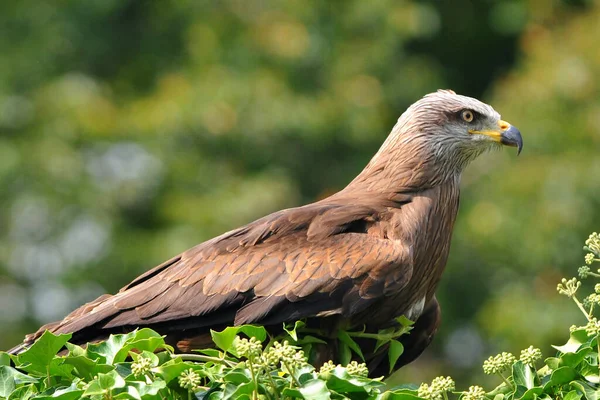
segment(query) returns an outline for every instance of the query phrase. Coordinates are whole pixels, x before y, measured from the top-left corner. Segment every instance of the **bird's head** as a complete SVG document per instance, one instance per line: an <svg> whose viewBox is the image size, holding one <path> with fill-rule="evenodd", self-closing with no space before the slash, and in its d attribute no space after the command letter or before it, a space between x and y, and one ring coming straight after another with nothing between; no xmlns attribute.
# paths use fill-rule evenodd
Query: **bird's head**
<svg viewBox="0 0 600 400"><path fill-rule="evenodd" d="M467 165L479 155L488 150L509 146L516 147L519 154L524 144L519 130L500 118L500 114L489 105L470 97L459 95L450 90L439 90L425 96L413 104L401 115L389 136L363 172L353 182L369 181L369 188L391 187L412 188L423 188L451 179L456 180Z"/></svg>
<svg viewBox="0 0 600 400"><path fill-rule="evenodd" d="M416 148L421 149L436 162L450 169L460 170L481 153L489 149L499 148L503 145L516 147L519 154L523 146L522 138L519 130L500 118L500 114L489 105L470 97L459 95L449 90L439 90L424 97L410 106L400 118L391 136L395 146L401 143L411 144Z"/></svg>
<svg viewBox="0 0 600 400"><path fill-rule="evenodd" d="M500 114L489 105L470 97L459 95L449 90L440 90L426 96L411 107L417 119L422 119L429 122L425 130L427 133L463 143L466 150L471 147L480 148L496 147L501 144L516 147L519 154L523 146L521 135L518 129L514 127L509 123L501 119Z"/></svg>

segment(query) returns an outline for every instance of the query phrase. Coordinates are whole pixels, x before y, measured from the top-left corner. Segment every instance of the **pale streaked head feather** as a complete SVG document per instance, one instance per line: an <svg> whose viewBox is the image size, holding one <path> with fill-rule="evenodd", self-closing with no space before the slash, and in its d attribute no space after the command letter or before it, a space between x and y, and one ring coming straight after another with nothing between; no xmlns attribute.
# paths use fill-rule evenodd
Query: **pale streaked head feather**
<svg viewBox="0 0 600 400"><path fill-rule="evenodd" d="M432 186L449 179L458 180L462 171L472 160L485 151L501 147L500 144L483 135L471 135L469 129L483 130L496 128L501 115L489 105L474 98L457 94L450 90L439 90L425 96L410 106L399 118L391 133L361 175L356 180L366 180L371 173L381 178L410 180L405 183L409 187ZM471 110L477 114L478 118L469 124L459 118L462 110Z"/></svg>

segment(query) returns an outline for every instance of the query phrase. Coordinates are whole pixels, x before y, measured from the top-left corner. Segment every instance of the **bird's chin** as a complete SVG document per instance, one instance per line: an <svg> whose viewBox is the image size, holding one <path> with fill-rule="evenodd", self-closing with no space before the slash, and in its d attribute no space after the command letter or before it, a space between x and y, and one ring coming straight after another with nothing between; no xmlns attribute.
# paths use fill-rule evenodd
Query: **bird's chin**
<svg viewBox="0 0 600 400"><path fill-rule="evenodd" d="M499 142L487 136L483 135L477 135L480 136L473 140L475 149L474 152L476 152L478 156L484 153L488 152L497 151L501 150L504 146Z"/></svg>
<svg viewBox="0 0 600 400"><path fill-rule="evenodd" d="M504 147L500 143L485 139L481 139L479 140L472 140L472 142L461 152L461 156L456 158L461 160L461 170L464 170L465 167L480 156L485 153L494 151L498 151Z"/></svg>
<svg viewBox="0 0 600 400"><path fill-rule="evenodd" d="M491 141L488 146L488 151L501 151L505 146L498 142L492 141Z"/></svg>

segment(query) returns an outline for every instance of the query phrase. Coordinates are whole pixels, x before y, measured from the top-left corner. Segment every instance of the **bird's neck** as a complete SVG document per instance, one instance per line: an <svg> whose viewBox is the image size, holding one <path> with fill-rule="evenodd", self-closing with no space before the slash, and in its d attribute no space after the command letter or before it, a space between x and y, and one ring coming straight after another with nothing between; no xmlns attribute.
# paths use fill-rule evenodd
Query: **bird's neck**
<svg viewBox="0 0 600 400"><path fill-rule="evenodd" d="M447 184L458 185L460 180L461 170L446 167L440 164L438 159L424 146L418 141L392 141L388 139L377 153L363 170L348 186L350 190L359 187L369 192L388 193L414 193Z"/></svg>

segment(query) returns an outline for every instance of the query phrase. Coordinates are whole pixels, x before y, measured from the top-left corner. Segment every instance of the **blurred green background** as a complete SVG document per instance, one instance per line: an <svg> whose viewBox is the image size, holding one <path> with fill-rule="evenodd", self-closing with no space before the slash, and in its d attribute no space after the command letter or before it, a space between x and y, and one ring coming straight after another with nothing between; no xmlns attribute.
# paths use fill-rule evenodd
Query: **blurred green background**
<svg viewBox="0 0 600 400"><path fill-rule="evenodd" d="M575 307L555 292L556 284L563 275L572 276L583 262L582 243L590 232L600 228L600 50L600 3L591 1L502 1L480 0L426 1L261 1L257 0L177 1L91 0L86 2L25 0L1 4L0 26L0 349L19 343L23 335L103 293L115 291L143 271L200 242L273 211L314 201L342 188L366 165L405 108L428 92L447 87L490 103L523 133L526 148L518 159L512 149L482 156L463 176L461 206L448 266L439 291L444 323L433 344L418 361L403 369L394 380L402 382L429 380L438 374L453 375L461 385L480 380L482 360L500 350L516 352L533 343L550 356L550 344L565 341L569 325L582 322Z"/></svg>

